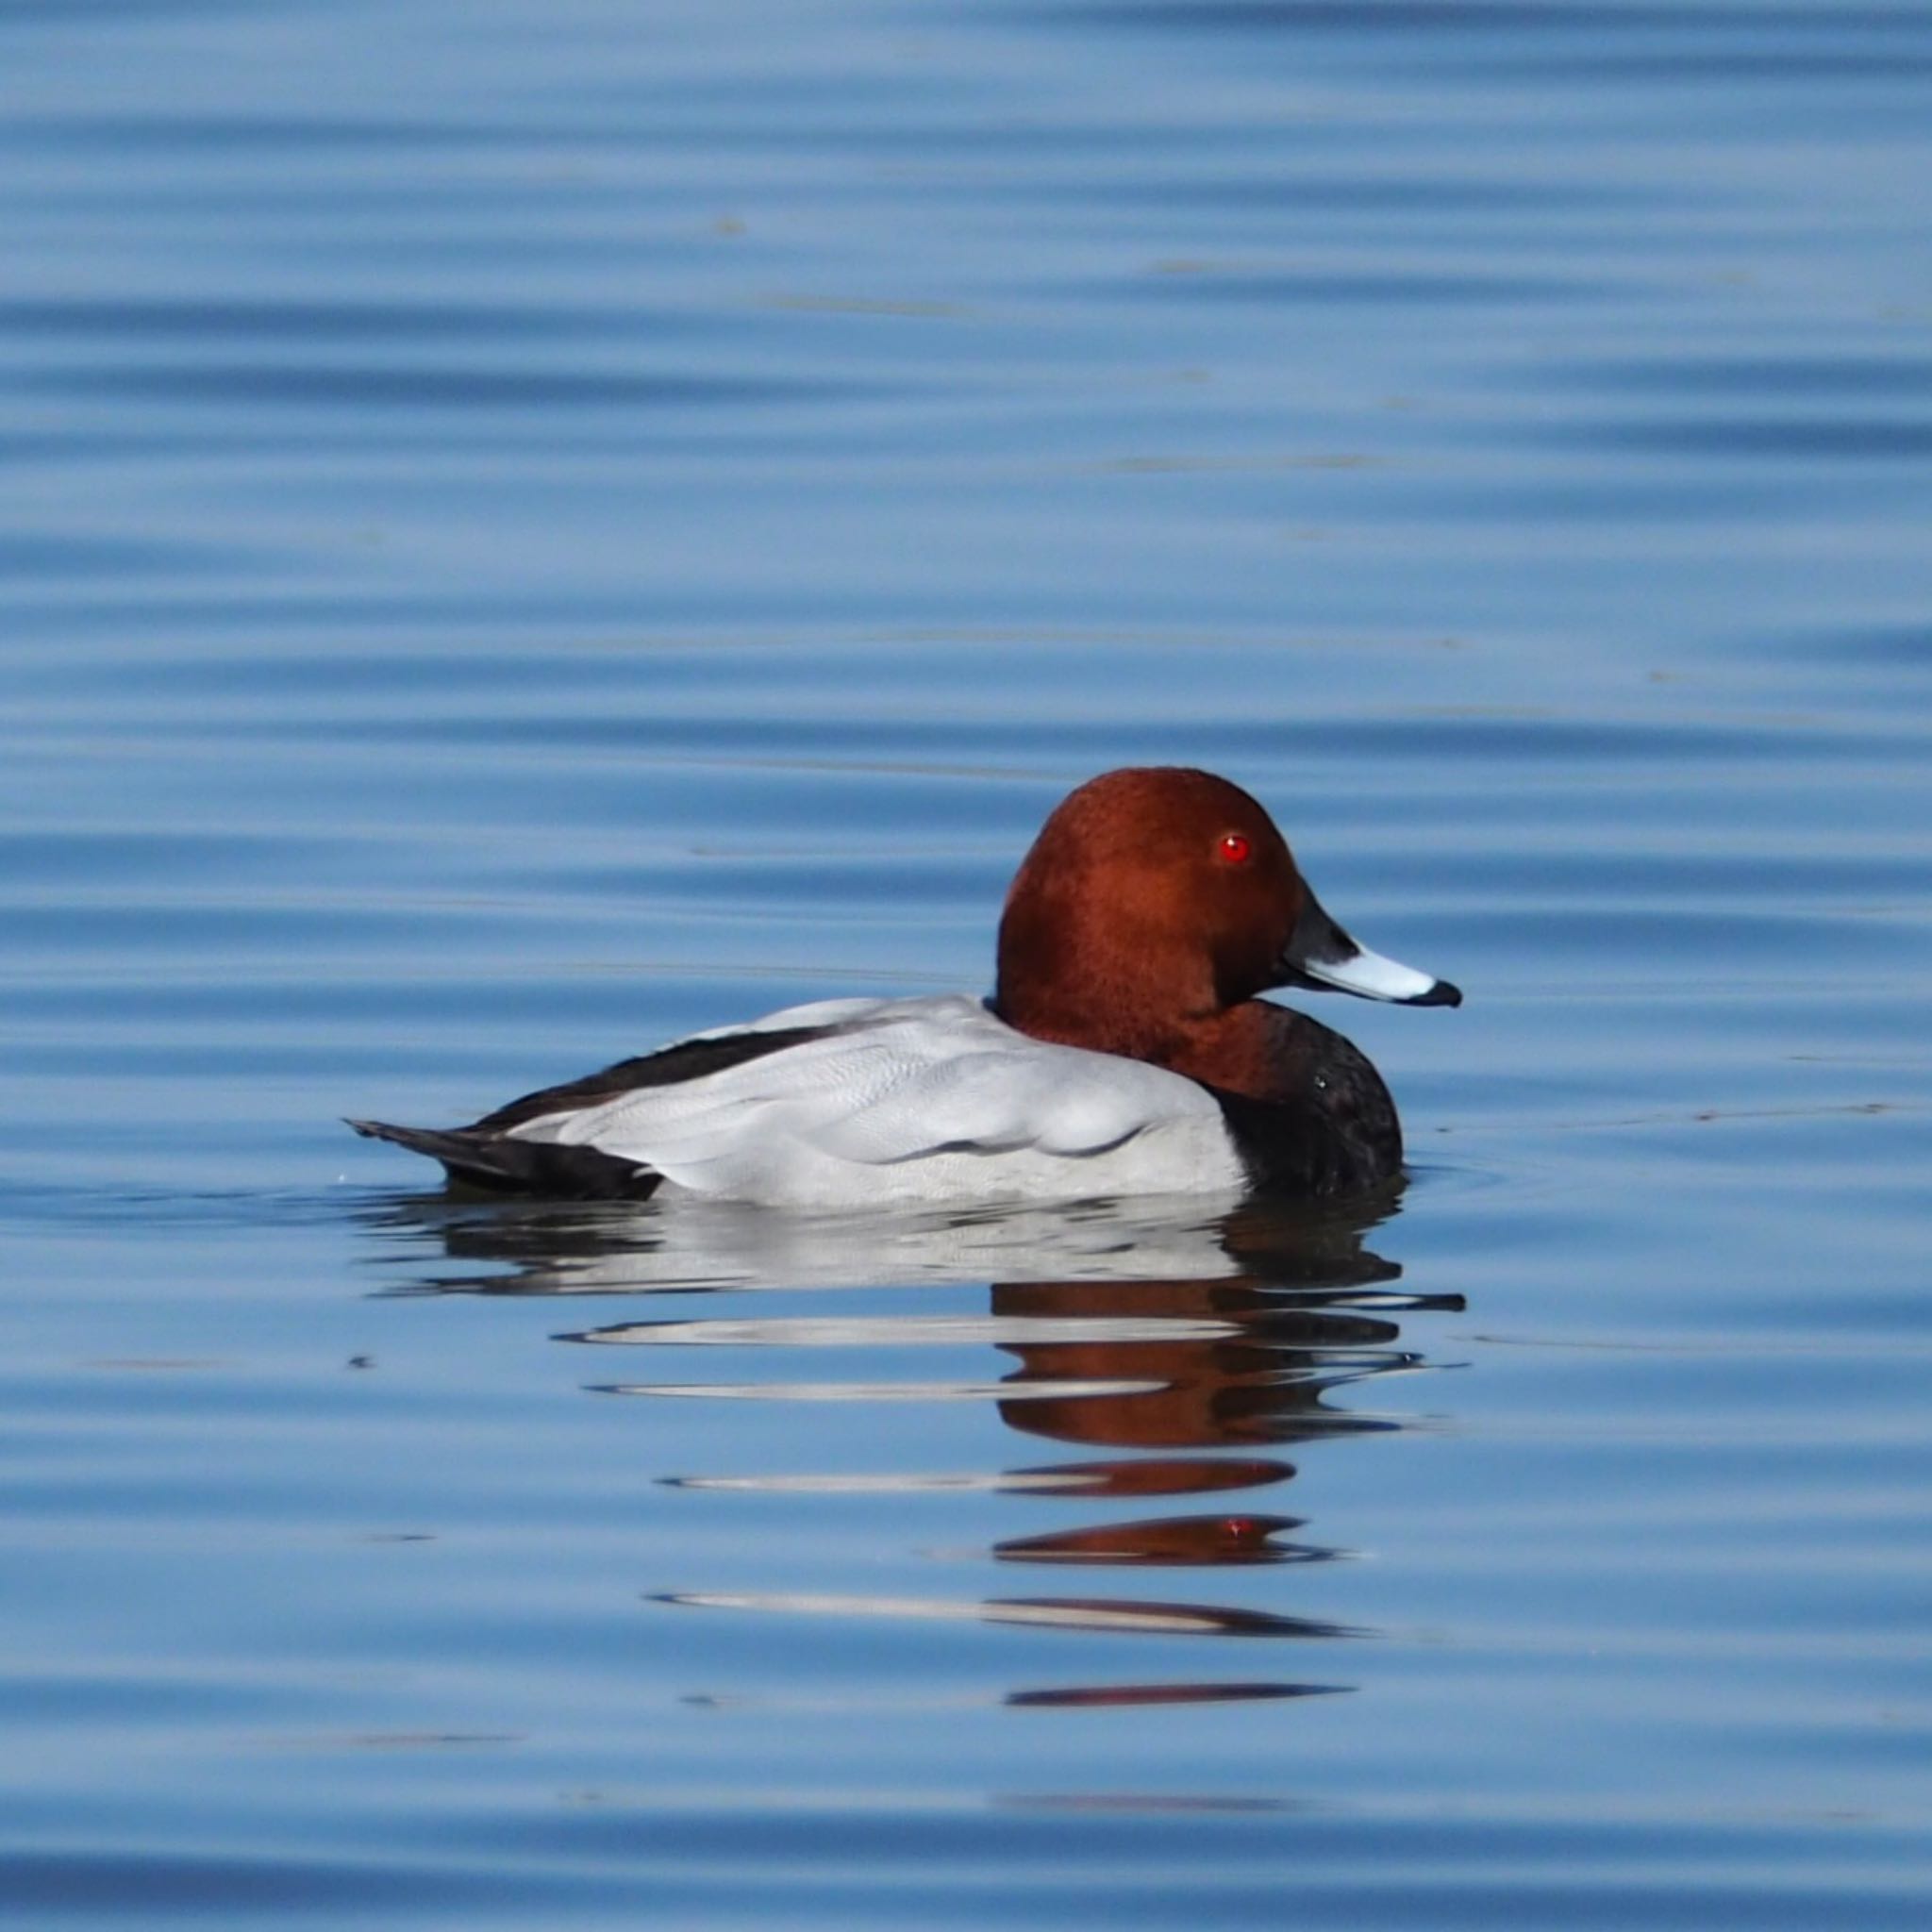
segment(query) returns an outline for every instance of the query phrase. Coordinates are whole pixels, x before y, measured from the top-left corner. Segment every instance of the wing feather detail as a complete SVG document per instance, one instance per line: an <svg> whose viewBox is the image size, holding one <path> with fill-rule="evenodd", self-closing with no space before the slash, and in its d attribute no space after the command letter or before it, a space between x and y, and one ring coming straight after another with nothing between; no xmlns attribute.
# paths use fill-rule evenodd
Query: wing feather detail
<svg viewBox="0 0 1932 1932"><path fill-rule="evenodd" d="M773 1015L747 1031L793 1035L783 1047L679 1081L641 1087L565 1110L521 1119L507 1130L515 1138L592 1148L661 1174L669 1183L697 1191L782 1202L1008 1191L1031 1194L1236 1184L1241 1178L1216 1100L1192 1080L1138 1061L1038 1041L1010 1029L978 1000L953 995L881 1002L826 1002ZM1118 1174L1123 1158L1147 1142Z"/></svg>

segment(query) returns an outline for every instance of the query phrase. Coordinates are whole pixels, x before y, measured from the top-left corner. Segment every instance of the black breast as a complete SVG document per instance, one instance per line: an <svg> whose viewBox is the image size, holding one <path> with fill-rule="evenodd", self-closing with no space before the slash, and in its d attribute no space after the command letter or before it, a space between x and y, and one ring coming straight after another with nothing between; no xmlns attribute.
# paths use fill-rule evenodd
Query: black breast
<svg viewBox="0 0 1932 1932"><path fill-rule="evenodd" d="M1403 1149L1399 1120L1389 1090L1366 1056L1343 1036L1299 1012L1276 1008L1281 1019L1271 1026L1274 1097L1262 1099L1211 1088L1256 1191L1288 1196L1324 1198L1365 1191L1401 1173Z"/></svg>

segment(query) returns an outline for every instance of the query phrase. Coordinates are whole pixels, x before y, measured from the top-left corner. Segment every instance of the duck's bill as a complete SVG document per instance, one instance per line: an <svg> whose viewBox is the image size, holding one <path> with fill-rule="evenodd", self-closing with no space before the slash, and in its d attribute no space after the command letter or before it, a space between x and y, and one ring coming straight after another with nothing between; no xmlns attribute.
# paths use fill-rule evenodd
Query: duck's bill
<svg viewBox="0 0 1932 1932"><path fill-rule="evenodd" d="M1309 892L1283 958L1284 985L1317 990L1331 990L1375 1000L1419 1006L1460 1006L1462 997L1458 988L1362 947L1333 921Z"/></svg>

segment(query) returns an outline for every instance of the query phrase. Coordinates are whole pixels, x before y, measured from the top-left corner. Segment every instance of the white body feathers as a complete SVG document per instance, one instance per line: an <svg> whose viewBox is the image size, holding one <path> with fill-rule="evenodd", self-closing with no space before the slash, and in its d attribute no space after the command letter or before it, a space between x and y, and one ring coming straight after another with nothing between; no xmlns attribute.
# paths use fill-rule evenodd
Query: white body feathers
<svg viewBox="0 0 1932 1932"><path fill-rule="evenodd" d="M1036 1041L1005 1024L980 1000L958 994L891 1000L845 999L801 1006L697 1038L724 1038L795 1027L833 1027L829 1033L692 1079L639 1088L593 1105L540 1116L508 1130L512 1139L591 1147L661 1174L667 1186L702 1195L788 1205L834 1206L1008 1198L1048 1200L1132 1193L1240 1191L1246 1177L1216 1100L1197 1082L1142 1061Z"/></svg>

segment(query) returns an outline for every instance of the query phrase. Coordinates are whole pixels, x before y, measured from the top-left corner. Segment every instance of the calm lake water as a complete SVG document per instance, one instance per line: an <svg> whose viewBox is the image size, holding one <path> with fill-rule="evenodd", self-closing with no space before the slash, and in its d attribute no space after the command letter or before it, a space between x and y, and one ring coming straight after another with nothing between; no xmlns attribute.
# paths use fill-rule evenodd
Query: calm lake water
<svg viewBox="0 0 1932 1932"><path fill-rule="evenodd" d="M0 0L0 1900L25 1924L591 1925L1921 1927L1932 1904L1932 6L809 0ZM1182 1200L921 1220L453 1205L422 1163L347 1136L341 1114L446 1123L688 1030L820 995L985 986L1003 886L1045 809L1075 780L1136 760L1208 764L1273 805L1330 909L1373 945L1463 984L1459 1013L1324 1003L1396 1089L1414 1157L1407 1192L1350 1213L1214 1217Z"/></svg>

